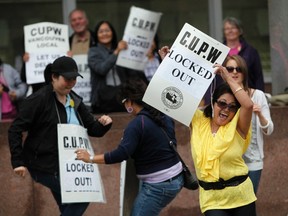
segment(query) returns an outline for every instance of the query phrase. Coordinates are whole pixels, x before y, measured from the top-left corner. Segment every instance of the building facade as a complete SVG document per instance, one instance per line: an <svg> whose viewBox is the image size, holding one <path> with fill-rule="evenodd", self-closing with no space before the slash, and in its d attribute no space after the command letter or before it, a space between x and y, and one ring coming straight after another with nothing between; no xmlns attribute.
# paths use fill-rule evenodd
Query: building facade
<svg viewBox="0 0 288 216"><path fill-rule="evenodd" d="M49 22L64 23L68 24L68 15L71 10L77 7L85 10L89 19L89 26L93 31L95 24L101 20L109 20L114 26L118 35L118 40L122 37L131 6L135 6L162 13L160 24L158 29L158 33L160 38L160 45L171 45L185 23L189 23L198 29L222 42L222 20L228 16L233 16L241 20L243 25L245 39L258 50L261 58L266 83L272 82L271 63L271 53L269 27L269 17L271 13L268 6L272 7L275 3L270 0L245 0L241 1L219 0L208 0L204 1L194 0L123 0L40 0L0 0L0 58L18 69L20 68L22 56L24 52L24 42L23 27L26 25L41 22ZM283 0L276 3L279 4L288 4Z"/></svg>

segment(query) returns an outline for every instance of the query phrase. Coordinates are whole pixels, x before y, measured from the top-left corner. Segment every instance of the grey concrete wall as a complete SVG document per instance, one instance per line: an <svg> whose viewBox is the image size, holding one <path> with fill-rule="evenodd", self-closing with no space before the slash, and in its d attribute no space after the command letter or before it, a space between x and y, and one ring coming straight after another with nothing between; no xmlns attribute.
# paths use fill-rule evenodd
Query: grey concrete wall
<svg viewBox="0 0 288 216"><path fill-rule="evenodd" d="M265 137L265 163L258 195L257 207L258 215L263 216L286 216L288 213L288 177L287 173L288 163L287 155L288 147L288 130L286 122L286 118L288 114L288 107L272 107L271 111L275 126L275 132L269 137ZM0 179L1 186L0 195L0 216L51 216L60 215L57 206L49 190L35 182L34 184L29 175L24 179L15 175L10 164L10 155L7 138L7 131L10 125L9 121L0 123ZM113 165L100 165L99 168L101 173L106 195L107 204L91 203L86 211L85 216L99 215L112 216L119 216L119 196L120 164ZM191 191L183 189L175 200L166 208L162 211L161 216L169 216L173 215L182 216L201 216L198 203L198 191ZM111 115L114 121L112 129L102 138L91 138L96 153L101 153L111 150L117 146L122 134L123 130L131 118L128 114L116 114ZM178 150L188 164L193 167L191 156L189 141L189 131L186 126L176 123L176 133L178 141Z"/></svg>
<svg viewBox="0 0 288 216"><path fill-rule="evenodd" d="M287 11L288 5L288 0L268 0L269 21L270 43L271 63L272 85L272 91L273 95L283 93L286 88L288 88L288 40L287 42L288 34L288 15Z"/></svg>

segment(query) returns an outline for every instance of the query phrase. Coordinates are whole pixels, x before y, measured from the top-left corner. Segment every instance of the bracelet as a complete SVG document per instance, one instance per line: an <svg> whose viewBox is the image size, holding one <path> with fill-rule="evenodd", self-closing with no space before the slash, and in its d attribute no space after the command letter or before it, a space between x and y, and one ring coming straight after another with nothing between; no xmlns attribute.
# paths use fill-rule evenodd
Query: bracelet
<svg viewBox="0 0 288 216"><path fill-rule="evenodd" d="M240 87L236 89L234 93L234 95L238 92L244 89L241 87Z"/></svg>
<svg viewBox="0 0 288 216"><path fill-rule="evenodd" d="M260 128L263 129L264 129L268 128L269 124L269 121L266 122L268 123L264 126L263 127L260 123Z"/></svg>
<svg viewBox="0 0 288 216"><path fill-rule="evenodd" d="M90 159L90 163L93 163L94 156L91 155L89 158Z"/></svg>

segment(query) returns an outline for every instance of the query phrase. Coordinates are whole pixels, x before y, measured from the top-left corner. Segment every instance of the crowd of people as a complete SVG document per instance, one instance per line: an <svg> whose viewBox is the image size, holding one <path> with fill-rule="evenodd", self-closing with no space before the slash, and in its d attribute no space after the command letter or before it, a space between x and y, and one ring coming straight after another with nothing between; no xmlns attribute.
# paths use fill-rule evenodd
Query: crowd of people
<svg viewBox="0 0 288 216"><path fill-rule="evenodd" d="M165 46L159 49L159 39L157 33L146 56L148 65L143 72L115 65L120 51L127 49L128 43L123 40L118 40L116 32L112 24L106 20L98 22L94 30L88 28L89 21L84 10L76 9L69 14L70 25L74 32L69 39L70 49L65 56L60 57L46 67L44 73L45 82L32 85L33 93L25 98L27 90L25 62L29 61L29 53L24 53L23 58L24 65L20 73L0 60L0 119L13 119L8 132L12 166L16 174L23 177L29 172L34 181L38 182L50 189L62 215L82 215L90 203L80 203L62 204L61 199L61 187L59 177L59 153L57 147L57 124L76 124L86 128L89 136L100 137L105 135L112 126L112 118L102 113L127 112L134 116L124 131L121 141L115 150L93 156L84 149L76 149L77 159L87 163L108 164L119 163L133 157L137 177L141 184L130 215L156 215L176 197L183 187L182 165L179 159L167 141L167 136L177 145L173 119L142 101L143 96L150 81L161 62L169 52L169 47ZM247 43L243 36L243 29L240 21L233 17L227 17L223 23L224 44L231 49L223 65L215 64L216 84L215 92L209 88L203 98L202 109L198 109L191 120L191 150L196 173L199 183L199 199L201 212L207 216L240 216L245 215L256 216L255 202L263 165L264 152L263 148L264 142L263 135L270 135L273 131L274 127L269 108L264 92L264 82L260 58L257 50ZM91 107L87 107L73 89L77 81L82 76L72 55L87 54L87 63L91 71ZM27 136L23 142L22 135L26 131ZM93 114L102 114L96 120Z"/></svg>

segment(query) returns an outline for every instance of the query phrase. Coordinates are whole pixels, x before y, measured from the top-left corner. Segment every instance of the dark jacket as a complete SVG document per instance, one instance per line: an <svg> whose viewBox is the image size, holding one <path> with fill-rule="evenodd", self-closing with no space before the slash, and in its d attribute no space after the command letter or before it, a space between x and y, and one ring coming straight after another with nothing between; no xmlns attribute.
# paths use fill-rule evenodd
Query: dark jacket
<svg viewBox="0 0 288 216"><path fill-rule="evenodd" d="M121 162L131 157L134 161L136 169L136 174L143 175L152 173L166 169L171 167L179 162L179 159L174 150L170 147L168 139L172 141L176 144L176 141L174 127L174 121L169 117L164 114L163 118L166 127L165 130L169 138L168 138L161 128L152 119L150 115L147 110L144 109L138 113L138 114L128 125L124 132L124 134L120 144L118 148L104 155L105 163L109 164Z"/></svg>
<svg viewBox="0 0 288 216"><path fill-rule="evenodd" d="M57 130L57 125L59 121L56 109L57 105L61 123L67 123L67 115L64 105L57 100L51 84L42 88L35 93L26 98L21 105L18 117L13 122L8 131L8 136L11 154L11 160L13 168L23 166L44 172L53 173L58 172L59 168ZM110 128L112 124L105 126L101 125L88 111L81 98L72 91L70 95L75 104L74 108L76 111L79 122L85 124L81 126L86 128L89 136L100 137L104 135ZM27 132L27 136L22 147L22 132Z"/></svg>
<svg viewBox="0 0 288 216"><path fill-rule="evenodd" d="M124 67L116 66L117 55L112 52L115 50L109 50L103 44L98 44L98 45L90 48L88 54L88 65L91 71L91 99L92 109L95 113L111 111L113 112L126 111L121 104L119 107L113 110L105 110L102 105L99 96L100 94L106 86L106 77L110 70L114 69L118 75L122 83L129 79L141 78L144 82L148 83L147 79L143 71L137 71ZM114 105L115 107L118 105Z"/></svg>
<svg viewBox="0 0 288 216"><path fill-rule="evenodd" d="M90 36L90 40L89 47L91 47L95 45L96 43L95 39L95 35L93 31L89 29L88 32L89 30ZM69 44L71 50L72 41L75 34L74 32L69 38Z"/></svg>

